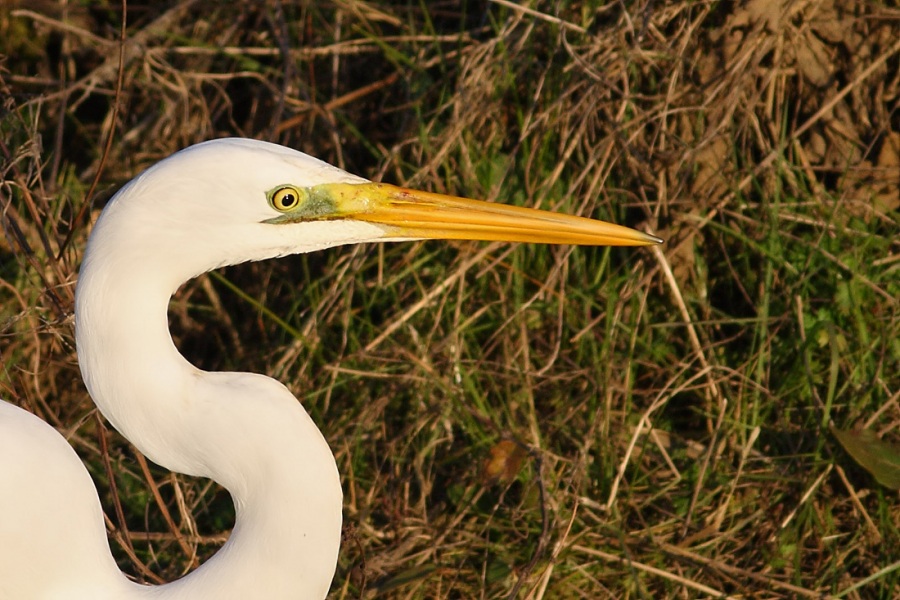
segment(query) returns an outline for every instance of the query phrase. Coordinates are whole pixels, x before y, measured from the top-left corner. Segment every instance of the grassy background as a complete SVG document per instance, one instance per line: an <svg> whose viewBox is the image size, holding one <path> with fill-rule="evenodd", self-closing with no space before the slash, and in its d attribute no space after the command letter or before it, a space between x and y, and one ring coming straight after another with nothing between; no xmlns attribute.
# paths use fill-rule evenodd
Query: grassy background
<svg viewBox="0 0 900 600"><path fill-rule="evenodd" d="M128 2L126 16L115 2L0 2L0 396L35 412L61 430L84 458L101 491L114 551L125 571L149 583L179 576L220 547L232 522L230 500L216 485L171 474L147 463L96 415L79 378L73 342L71 291L90 224L111 193L142 169L187 144L234 134L278 141L373 179L593 216L651 230L668 240L658 249L629 250L438 242L359 247L228 269L188 282L170 304L173 334L182 351L201 368L255 370L281 379L296 393L330 440L345 482L345 536L333 598L474 598L899 597L900 525L896 492L882 487L844 452L828 428L864 428L897 443L900 390L900 25L897 4L857 0L712 2L361 2Z"/></svg>

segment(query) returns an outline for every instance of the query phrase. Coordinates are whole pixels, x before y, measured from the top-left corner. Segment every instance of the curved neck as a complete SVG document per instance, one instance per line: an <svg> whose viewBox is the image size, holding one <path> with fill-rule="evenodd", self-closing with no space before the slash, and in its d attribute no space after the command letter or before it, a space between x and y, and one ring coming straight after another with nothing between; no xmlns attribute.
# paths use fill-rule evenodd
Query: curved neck
<svg viewBox="0 0 900 600"><path fill-rule="evenodd" d="M325 597L333 575L340 540L341 486L334 459L321 433L295 398L280 383L260 375L241 373L208 373L195 368L177 352L168 330L167 307L173 284L157 274L166 271L153 264L153 252L130 252L118 242L114 253L94 236L86 254L76 292L76 342L82 373L89 392L104 416L147 457L172 471L215 479L231 493L236 509L236 525L228 542L215 556L188 577L155 589L154 597L231 597L310 598Z"/></svg>

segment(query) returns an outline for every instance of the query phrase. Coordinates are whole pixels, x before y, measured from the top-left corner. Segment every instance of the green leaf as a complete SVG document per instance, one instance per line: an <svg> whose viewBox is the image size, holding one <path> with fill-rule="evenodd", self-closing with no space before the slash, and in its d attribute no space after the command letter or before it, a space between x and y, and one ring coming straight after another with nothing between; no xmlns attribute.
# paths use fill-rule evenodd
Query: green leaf
<svg viewBox="0 0 900 600"><path fill-rule="evenodd" d="M870 430L862 430L856 431L842 430L832 427L832 432L844 448L858 464L871 473L874 478L882 485L891 489L900 489L900 447L877 438L875 433Z"/></svg>

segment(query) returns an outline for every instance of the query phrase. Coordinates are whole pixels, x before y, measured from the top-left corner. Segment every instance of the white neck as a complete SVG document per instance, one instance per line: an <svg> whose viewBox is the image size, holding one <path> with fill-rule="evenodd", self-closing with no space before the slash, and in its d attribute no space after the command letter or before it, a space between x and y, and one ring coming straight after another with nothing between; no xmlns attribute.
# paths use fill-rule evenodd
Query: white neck
<svg viewBox="0 0 900 600"><path fill-rule="evenodd" d="M167 328L167 307L174 285L162 275L165 258L155 259L155 251L137 241L131 249L116 240L114 249L104 247L107 237L93 236L80 274L76 298L76 339L81 370L89 392L104 416L147 457L172 471L215 479L231 493L236 509L236 525L228 542L213 558L185 578L152 590L143 588L154 597L241 598L321 598L326 594L334 572L340 539L341 486L334 459L322 435L303 408L283 385L264 376L244 373L208 373L195 368L177 352Z"/></svg>

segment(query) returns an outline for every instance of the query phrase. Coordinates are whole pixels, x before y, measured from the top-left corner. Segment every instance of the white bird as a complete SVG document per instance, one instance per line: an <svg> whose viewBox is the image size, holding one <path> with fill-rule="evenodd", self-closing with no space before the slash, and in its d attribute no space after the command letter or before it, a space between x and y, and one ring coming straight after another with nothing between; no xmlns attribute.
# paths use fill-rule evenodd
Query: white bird
<svg viewBox="0 0 900 600"><path fill-rule="evenodd" d="M354 243L438 238L602 245L647 245L660 242L655 237L605 222L416 191L370 182L289 148L248 139L223 139L194 145L156 164L121 189L102 212L89 239L76 290L76 347L85 385L102 414L147 457L172 471L213 479L230 491L236 509L236 524L226 544L214 556L184 578L156 587L133 582L120 572L111 555L98 494L78 456L58 432L32 414L0 400L0 598L12 600L53 599L305 599L326 597L335 570L341 533L342 490L335 460L322 434L293 395L281 383L259 374L206 372L191 365L175 348L167 326L167 305L172 294L184 281L217 267Z"/></svg>

